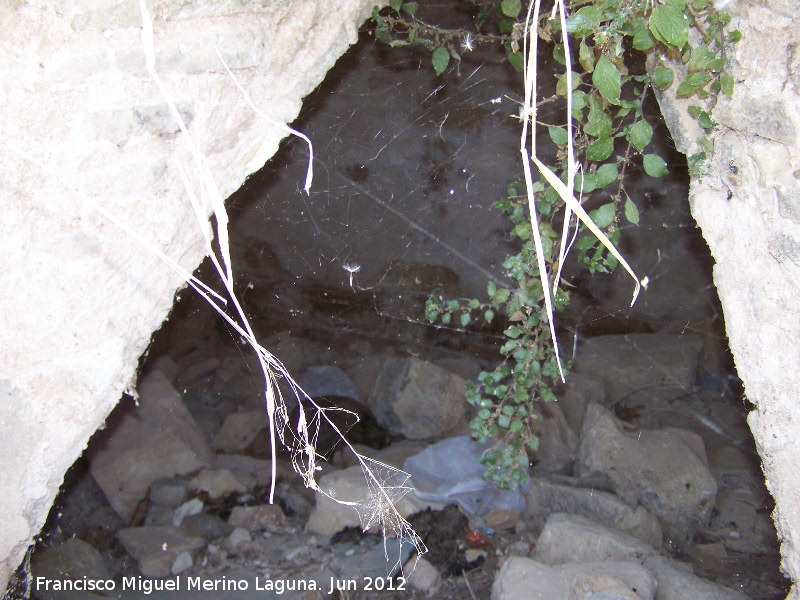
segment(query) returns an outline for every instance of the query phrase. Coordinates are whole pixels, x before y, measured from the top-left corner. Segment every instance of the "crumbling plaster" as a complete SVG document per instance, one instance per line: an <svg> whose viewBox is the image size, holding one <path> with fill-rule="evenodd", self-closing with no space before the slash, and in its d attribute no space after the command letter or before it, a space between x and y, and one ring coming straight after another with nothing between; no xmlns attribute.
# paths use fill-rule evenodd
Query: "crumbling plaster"
<svg viewBox="0 0 800 600"><path fill-rule="evenodd" d="M730 346L749 401L755 406L748 419L762 459L767 485L777 504L773 515L782 543L782 569L796 583L800 577L800 477L796 468L800 461L800 412L797 405L800 387L800 149L798 143L800 128L800 29L796 2L779 0L764 2L734 2L724 7L734 16L728 30L741 29L743 40L728 49L727 67L736 80L733 99L722 97L712 115L720 125L713 135L714 152L704 175L693 178L690 194L691 210L715 258L714 278L724 311ZM689 154L699 151L695 141L702 133L686 112L687 100L677 99L672 89L660 95L661 106L679 149ZM800 597L796 584L789 598Z"/></svg>
<svg viewBox="0 0 800 600"><path fill-rule="evenodd" d="M0 170L0 248L5 264L0 273L0 442L0 592L42 526L65 474L126 389L132 388L138 359L169 310L182 279L151 252L102 217L82 195L104 206L190 272L204 256L202 236L175 166L177 159L192 173L191 163L174 121L145 67L142 45L139 0L19 1L0 3ZM281 124L297 117L303 97L314 89L337 59L357 38L357 27L369 15L375 0L191 0L146 0L154 19L156 66L203 152L223 196L232 193L275 152L284 132L255 115L218 61L217 49L259 108Z"/></svg>

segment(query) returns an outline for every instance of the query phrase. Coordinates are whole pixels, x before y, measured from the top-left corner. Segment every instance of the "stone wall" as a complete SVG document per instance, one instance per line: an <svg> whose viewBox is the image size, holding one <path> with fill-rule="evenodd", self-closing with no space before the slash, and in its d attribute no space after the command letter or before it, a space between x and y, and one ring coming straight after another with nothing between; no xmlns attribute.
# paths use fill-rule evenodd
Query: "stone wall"
<svg viewBox="0 0 800 600"><path fill-rule="evenodd" d="M782 543L783 571L796 582L800 576L800 482L796 469L800 461L800 415L797 404L800 375L800 155L797 138L800 131L800 24L797 20L797 2L774 0L760 3L738 2L724 7L735 16L729 28L742 30L744 39L728 51L728 67L736 80L733 99L722 98L712 115L721 125L713 137L714 154L706 175L693 180L690 195L691 208L716 261L714 277L724 311L729 340L739 375L745 383L747 397L755 407L748 420L760 452L768 486L777 504L774 516ZM700 134L694 121L684 116L686 101L676 99L673 91L662 94L660 102L679 149L690 154L697 151L694 142ZM800 597L796 584L790 597Z"/></svg>
<svg viewBox="0 0 800 600"><path fill-rule="evenodd" d="M153 254L99 215L81 194L101 204L191 272L204 256L202 237L174 164L177 158L193 173L178 128L145 68L141 42L141 14L137 0L82 0L78 2L33 0L0 5L0 104L0 223L5 267L0 270L0 427L0 591L42 526L65 473L124 392L135 384L136 363L170 308L181 279ZM154 19L156 66L204 154L223 196L233 192L274 153L284 133L257 116L247 105L218 60L217 49L259 108L279 122L291 122L299 112L302 98L314 89L335 61L357 37L357 26L367 18L375 0L229 0L146 0Z"/></svg>

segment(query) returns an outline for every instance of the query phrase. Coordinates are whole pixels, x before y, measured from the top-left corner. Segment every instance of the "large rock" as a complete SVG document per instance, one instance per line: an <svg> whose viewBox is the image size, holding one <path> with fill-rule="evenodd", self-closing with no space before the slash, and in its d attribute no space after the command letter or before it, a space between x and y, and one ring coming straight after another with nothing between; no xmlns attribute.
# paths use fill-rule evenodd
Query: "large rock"
<svg viewBox="0 0 800 600"><path fill-rule="evenodd" d="M636 432L625 432L620 423L610 412L598 405L594 404L589 407L583 426L577 469L579 475L599 474L605 478L615 493L633 507L640 503L657 517L674 536L687 537L699 526L707 524L714 505L717 487L714 479L698 450L702 450L702 441L697 434L686 431L677 435L672 431L643 430Z"/></svg>
<svg viewBox="0 0 800 600"><path fill-rule="evenodd" d="M331 535L347 527L361 526L360 514L351 506L341 504L329 496L316 492L316 504L310 515L305 528L308 533ZM368 508L380 499L372 497L372 490L360 465L329 473L319 479L320 488L337 499L348 502L357 502ZM436 502L420 500L410 491L393 505L403 518L431 506L435 510L441 509L444 505ZM396 486L396 481L392 478L381 483L388 486Z"/></svg>
<svg viewBox="0 0 800 600"><path fill-rule="evenodd" d="M163 577L171 574L171 568L177 557L184 552L191 552L205 546L205 540L190 535L181 529L174 527L136 527L123 529L117 532L117 537L127 552L137 560L140 572L147 577Z"/></svg>
<svg viewBox="0 0 800 600"><path fill-rule="evenodd" d="M641 562L646 558L655 554L655 550L640 540L629 535L609 529L580 515L571 515L564 513L555 513L549 517L538 539L536 549L535 559L550 566L568 563L617 561L622 562Z"/></svg>
<svg viewBox="0 0 800 600"><path fill-rule="evenodd" d="M645 560L643 566L656 578L658 585L658 592L655 600L683 600L691 598L693 600L748 600L747 596L739 591L717 585L693 574L688 566L661 556L655 556Z"/></svg>
<svg viewBox="0 0 800 600"><path fill-rule="evenodd" d="M610 528L632 536L657 549L662 545L662 530L657 520L642 505L632 509L615 495L603 491L558 484L535 478L531 482L531 487L526 497L527 505L526 516L540 522L553 513L567 513L587 517Z"/></svg>
<svg viewBox="0 0 800 600"><path fill-rule="evenodd" d="M416 358L387 359L374 384L371 400L376 419L393 434L416 440L448 437L468 432L468 405L465 399L465 380L451 372Z"/></svg>
<svg viewBox="0 0 800 600"><path fill-rule="evenodd" d="M85 2L34 0L0 5L0 23L6 40L3 50L0 128L3 181L0 192L3 235L0 245L6 266L0 273L0 348L0 439L4 440L0 478L0 590L4 590L9 577L44 522L67 468L75 461L126 389L133 389L139 357L169 311L182 279L152 249L127 236L92 207L87 198L100 202L146 240L192 272L205 255L205 243L175 164L177 158L193 174L184 139L158 90L145 70L139 3L104 0ZM357 29L373 9L374 0L302 0L270 3L166 0L147 4L154 10L156 66L192 135L206 154L207 163L223 198L231 194L276 151L285 131L255 114L221 64L217 49L256 103L278 123L293 122L301 107L301 99L319 84L327 70L357 37Z"/></svg>
<svg viewBox="0 0 800 600"><path fill-rule="evenodd" d="M580 345L575 362L575 372L599 377L604 381L606 402L611 404L636 394L657 394L658 399L669 399L681 396L694 387L698 361L703 343L702 339L691 335L649 334L628 334L603 336L588 339Z"/></svg>
<svg viewBox="0 0 800 600"><path fill-rule="evenodd" d="M35 581L39 577L53 581L62 581L66 579L77 580L83 579L104 581L111 578L105 566L102 555L93 546L78 538L71 538L62 544L44 549L35 553L32 560L31 574ZM44 590L44 586L35 586L36 596L42 600L61 600L76 599L83 595L77 592L51 591Z"/></svg>
<svg viewBox="0 0 800 600"><path fill-rule="evenodd" d="M551 567L530 559L518 557L512 557L503 565L495 579L491 596L492 600L642 600L654 600L657 583L652 575L636 562L600 562L579 564L575 563Z"/></svg>
<svg viewBox="0 0 800 600"><path fill-rule="evenodd" d="M261 431L269 427L269 420L264 409L238 413L227 416L222 426L212 441L213 448L225 453L237 453L246 449L256 438Z"/></svg>
<svg viewBox="0 0 800 600"><path fill-rule="evenodd" d="M130 520L137 505L146 495L150 484L158 478L189 474L212 465L213 456L180 397L161 372L154 371L139 383L139 406L125 413L118 423L112 423L97 439L98 450L91 459L91 473L114 509L126 523Z"/></svg>

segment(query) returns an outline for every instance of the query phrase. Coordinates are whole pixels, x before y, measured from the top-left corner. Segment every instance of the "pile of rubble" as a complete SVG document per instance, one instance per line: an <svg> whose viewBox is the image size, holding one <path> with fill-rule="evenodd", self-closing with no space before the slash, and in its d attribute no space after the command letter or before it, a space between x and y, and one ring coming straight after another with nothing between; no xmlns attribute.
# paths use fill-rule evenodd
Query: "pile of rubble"
<svg viewBox="0 0 800 600"><path fill-rule="evenodd" d="M164 598L211 598L228 584L231 598L322 598L332 592L342 598L372 598L391 592L401 598L585 599L592 598L641 600L779 598L784 593L777 569L777 542L749 433L728 376L695 379L702 344L690 335L637 334L593 338L584 344L558 402L542 406L540 454L532 461L531 480L517 508L487 505L473 513L409 493L396 504L432 552L422 558L397 540L362 532L356 510L305 488L286 452L275 457L276 504L268 504L273 467L260 368L233 347L201 345L181 355L154 360L140 381L138 402L120 408L97 436L52 514L46 537L32 557L31 591L39 599L97 597L84 591L57 589L66 579L113 582L108 597L141 598L160 588ZM482 366L469 358L447 358L432 362L377 351L364 341L336 351L287 334L278 334L266 343L310 395L359 414L361 421L347 436L361 454L401 470L409 459L443 439L468 434L471 410L464 400L464 381L477 375ZM341 500L363 501L370 490L353 452L320 433L318 484ZM404 562L405 579L389 568ZM341 430L352 426L345 412Z"/></svg>

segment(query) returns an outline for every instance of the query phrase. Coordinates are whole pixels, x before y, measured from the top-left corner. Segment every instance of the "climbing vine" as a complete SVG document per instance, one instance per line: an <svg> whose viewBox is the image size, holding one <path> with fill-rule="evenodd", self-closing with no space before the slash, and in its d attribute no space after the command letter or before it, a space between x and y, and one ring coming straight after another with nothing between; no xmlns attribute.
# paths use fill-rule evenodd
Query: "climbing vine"
<svg viewBox="0 0 800 600"><path fill-rule="evenodd" d="M666 160L649 149L654 131L642 108L653 90L674 89L677 95L692 100L688 110L707 135L716 125L711 114L720 93L731 97L735 80L725 69L727 48L741 38L741 32L726 30L732 19L705 0L565 0L563 19L558 17L559 4L533 24L544 49L570 71L556 77L556 98L571 109L571 123L537 121L532 125L547 128L556 159L549 167L567 186L572 178L577 198L601 205L588 213L593 223L615 246L619 243L621 221L639 225L639 207L626 191L626 175L633 169L642 169L649 177L663 177L668 171ZM526 186L517 182L508 186L507 197L494 204L507 215L522 249L503 263L515 289L487 285L487 300L431 297L424 310L430 323L470 325L480 319L490 324L500 315L506 322L499 366L467 384L467 400L478 409L470 425L477 440L484 443L495 437L503 443L492 445L483 456L487 478L504 488L527 480L530 450L537 450L535 402L556 399L551 387L561 368L544 302L549 300L556 311L569 304L569 294L559 285L551 294L541 281L556 282L552 272L543 279L538 264L532 223L536 223L548 271L560 272L564 245L575 249L577 262L593 273L611 273L620 262L586 225L579 225L571 239L557 235L552 222L564 204L563 194L543 174L532 186L534 202L528 202ZM524 69L527 8L520 0L485 1L464 0L473 15L471 28L447 29L422 20L419 3L391 0L388 7L373 9L374 37L393 47L421 46L431 51L431 65L438 76L459 65L463 55L481 44L500 44L514 69ZM700 173L712 146L706 134L698 140L701 151L689 157L690 170ZM630 60L636 52L646 55L646 62ZM535 206L536 217L531 220L530 207Z"/></svg>

